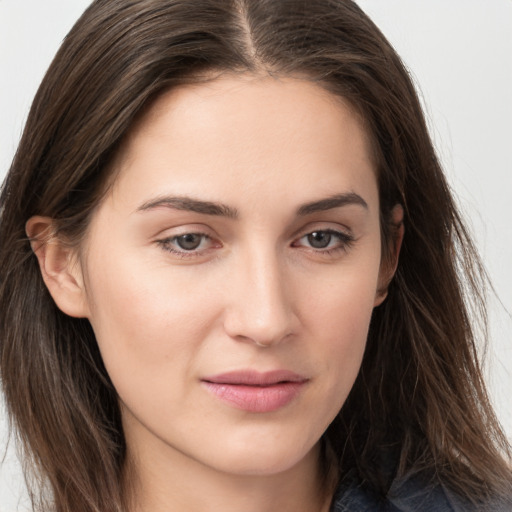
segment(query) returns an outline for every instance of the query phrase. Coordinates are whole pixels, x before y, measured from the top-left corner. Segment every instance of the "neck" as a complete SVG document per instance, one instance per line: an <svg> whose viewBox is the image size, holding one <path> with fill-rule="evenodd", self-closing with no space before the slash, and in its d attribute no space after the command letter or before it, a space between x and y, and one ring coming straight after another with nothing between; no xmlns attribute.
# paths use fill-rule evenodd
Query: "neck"
<svg viewBox="0 0 512 512"><path fill-rule="evenodd" d="M319 448L315 447L305 458L288 470L275 474L265 475L241 475L222 472L206 466L179 453L174 453L171 459L155 454L150 458L129 454L125 474L125 488L130 490L130 512L177 512L181 511L194 512L272 512L276 510L283 512L328 512L333 490L327 489L321 474L319 462Z"/></svg>

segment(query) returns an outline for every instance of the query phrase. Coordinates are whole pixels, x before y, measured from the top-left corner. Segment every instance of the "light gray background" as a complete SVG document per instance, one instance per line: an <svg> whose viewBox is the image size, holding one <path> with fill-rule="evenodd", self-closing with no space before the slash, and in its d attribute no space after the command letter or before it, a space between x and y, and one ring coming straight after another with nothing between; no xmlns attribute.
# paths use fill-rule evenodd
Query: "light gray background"
<svg viewBox="0 0 512 512"><path fill-rule="evenodd" d="M433 137L460 204L472 226L476 241L486 263L501 302L491 300L491 344L487 359L487 377L497 411L508 433L512 438L512 319L512 215L511 211L512 173L512 0L359 0L359 4L365 9L390 40L411 70L421 92ZM4 176L14 152L33 96L44 73L65 34L88 4L89 0L0 0L0 177ZM0 468L0 512L29 510L23 490L23 481L14 450L10 447ZM7 441L6 417L0 409L0 457Z"/></svg>

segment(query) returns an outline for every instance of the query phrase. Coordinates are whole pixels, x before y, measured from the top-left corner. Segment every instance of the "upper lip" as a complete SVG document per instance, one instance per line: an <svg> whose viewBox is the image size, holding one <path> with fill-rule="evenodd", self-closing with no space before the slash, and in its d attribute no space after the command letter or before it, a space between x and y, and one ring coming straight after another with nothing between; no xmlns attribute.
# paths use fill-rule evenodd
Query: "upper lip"
<svg viewBox="0 0 512 512"><path fill-rule="evenodd" d="M307 378L289 370L279 370L261 372L253 370L240 370L209 376L202 378L203 381L218 384L265 386L273 385L285 382L304 382L308 380Z"/></svg>

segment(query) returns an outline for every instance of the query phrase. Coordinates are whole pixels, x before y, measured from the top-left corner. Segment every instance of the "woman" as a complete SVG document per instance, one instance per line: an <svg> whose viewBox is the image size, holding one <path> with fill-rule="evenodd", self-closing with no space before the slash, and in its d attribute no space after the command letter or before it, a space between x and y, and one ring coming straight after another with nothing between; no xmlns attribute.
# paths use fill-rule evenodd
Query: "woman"
<svg viewBox="0 0 512 512"><path fill-rule="evenodd" d="M353 2L344 1L102 1L94 2L66 38L36 96L20 146L2 191L0 268L2 380L8 406L34 470L51 490L47 510L136 511L183 510L506 510L511 484L507 442L488 404L464 293L468 285L478 309L482 306L479 262L452 200L428 136L418 99L400 60L378 30Z"/></svg>

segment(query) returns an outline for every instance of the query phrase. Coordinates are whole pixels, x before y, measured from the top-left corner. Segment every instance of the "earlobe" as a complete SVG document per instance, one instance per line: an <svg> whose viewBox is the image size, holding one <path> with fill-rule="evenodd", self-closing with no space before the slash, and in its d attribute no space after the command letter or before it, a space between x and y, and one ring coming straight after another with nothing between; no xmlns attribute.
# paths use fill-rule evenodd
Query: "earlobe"
<svg viewBox="0 0 512 512"><path fill-rule="evenodd" d="M400 251L404 235L404 213L402 205L396 204L393 208L390 215L391 232L389 244L387 249L388 253L382 257L377 293L375 298L374 307L378 306L383 303L387 296L389 286L396 272L398 264Z"/></svg>
<svg viewBox="0 0 512 512"><path fill-rule="evenodd" d="M55 234L54 221L50 217L34 216L27 221L25 229L30 241L32 249L38 260L40 270L46 286L60 310L69 316L78 317L88 317L88 310L84 285L80 265L76 256L76 251Z"/></svg>

